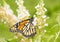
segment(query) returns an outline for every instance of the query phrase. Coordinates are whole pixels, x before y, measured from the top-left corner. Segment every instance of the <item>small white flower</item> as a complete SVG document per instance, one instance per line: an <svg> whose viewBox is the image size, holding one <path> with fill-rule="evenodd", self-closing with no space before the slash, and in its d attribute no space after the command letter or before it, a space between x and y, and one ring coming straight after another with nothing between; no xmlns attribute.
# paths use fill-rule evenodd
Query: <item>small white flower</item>
<svg viewBox="0 0 60 42"><path fill-rule="evenodd" d="M25 2L22 0L17 0L15 1L19 7L20 4L22 4Z"/></svg>
<svg viewBox="0 0 60 42"><path fill-rule="evenodd" d="M17 0L14 1L17 3L18 3Z"/></svg>
<svg viewBox="0 0 60 42"><path fill-rule="evenodd" d="M45 25L46 26L48 26L47 22Z"/></svg>
<svg viewBox="0 0 60 42"><path fill-rule="evenodd" d="M44 7L44 11L47 11L46 7L45 9Z"/></svg>
<svg viewBox="0 0 60 42"><path fill-rule="evenodd" d="M43 6L45 5L43 1L40 3L41 7L45 7Z"/></svg>
<svg viewBox="0 0 60 42"><path fill-rule="evenodd" d="M36 9L40 8L40 7L39 3L35 8Z"/></svg>
<svg viewBox="0 0 60 42"><path fill-rule="evenodd" d="M47 32L45 29L44 32Z"/></svg>
<svg viewBox="0 0 60 42"><path fill-rule="evenodd" d="M25 14L18 14L18 18L21 17L19 18L24 18L25 16Z"/></svg>
<svg viewBox="0 0 60 42"><path fill-rule="evenodd" d="M20 42L25 42L25 39L23 37Z"/></svg>
<svg viewBox="0 0 60 42"><path fill-rule="evenodd" d="M42 1L42 6L44 6L45 5Z"/></svg>
<svg viewBox="0 0 60 42"><path fill-rule="evenodd" d="M35 21L31 22L35 25L33 26L36 26L36 22Z"/></svg>
<svg viewBox="0 0 60 42"><path fill-rule="evenodd" d="M42 15L42 14L41 10L40 12L36 12L37 15Z"/></svg>
<svg viewBox="0 0 60 42"><path fill-rule="evenodd" d="M22 5L24 2L25 1L21 1Z"/></svg>
<svg viewBox="0 0 60 42"><path fill-rule="evenodd" d="M6 22L3 23L6 24Z"/></svg>
<svg viewBox="0 0 60 42"><path fill-rule="evenodd" d="M24 41L24 39L20 39L23 41Z"/></svg>
<svg viewBox="0 0 60 42"><path fill-rule="evenodd" d="M44 19L44 22L46 22L46 19Z"/></svg>
<svg viewBox="0 0 60 42"><path fill-rule="evenodd" d="M45 15L43 16L42 17L42 18L46 18L46 15Z"/></svg>
<svg viewBox="0 0 60 42"><path fill-rule="evenodd" d="M41 27L43 26L38 26L39 29L43 28Z"/></svg>
<svg viewBox="0 0 60 42"><path fill-rule="evenodd" d="M35 18L36 16L37 15L32 16Z"/></svg>

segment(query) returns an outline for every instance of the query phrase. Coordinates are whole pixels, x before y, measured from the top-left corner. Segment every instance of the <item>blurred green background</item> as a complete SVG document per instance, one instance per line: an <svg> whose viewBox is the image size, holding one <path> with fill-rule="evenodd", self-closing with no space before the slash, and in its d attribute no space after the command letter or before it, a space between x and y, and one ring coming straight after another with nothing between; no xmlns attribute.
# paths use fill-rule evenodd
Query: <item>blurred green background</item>
<svg viewBox="0 0 60 42"><path fill-rule="evenodd" d="M48 25L49 23L48 27L44 27L44 28L47 32L42 36L41 42L60 42L60 0L44 0L45 6L47 10L46 14L49 18L47 21ZM0 42L17 42L20 40L18 39L14 39L13 40L14 34L10 32L8 26L3 24L3 23L0 22ZM36 11L34 7L38 4L39 0L24 0L24 4L29 11L32 17L33 13L34 15ZM16 10L18 6L16 5L15 0L5 0L10 6L12 10L13 10L15 15L17 16L17 14ZM3 0L0 0L0 4L3 5ZM13 39L11 41L9 41L9 39ZM4 40L5 40L6 41L4 41Z"/></svg>

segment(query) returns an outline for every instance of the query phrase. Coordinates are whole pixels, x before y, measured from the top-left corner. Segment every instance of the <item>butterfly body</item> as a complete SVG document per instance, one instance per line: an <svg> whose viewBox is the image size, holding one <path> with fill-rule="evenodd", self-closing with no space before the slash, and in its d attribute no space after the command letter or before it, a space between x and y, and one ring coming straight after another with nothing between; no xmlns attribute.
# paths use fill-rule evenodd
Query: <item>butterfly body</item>
<svg viewBox="0 0 60 42"><path fill-rule="evenodd" d="M36 33L35 27L34 26L32 22L33 22L33 18L29 19L16 23L12 28L10 28L11 33L12 32L20 32L23 36L28 37L33 37ZM11 29L14 28L14 30Z"/></svg>

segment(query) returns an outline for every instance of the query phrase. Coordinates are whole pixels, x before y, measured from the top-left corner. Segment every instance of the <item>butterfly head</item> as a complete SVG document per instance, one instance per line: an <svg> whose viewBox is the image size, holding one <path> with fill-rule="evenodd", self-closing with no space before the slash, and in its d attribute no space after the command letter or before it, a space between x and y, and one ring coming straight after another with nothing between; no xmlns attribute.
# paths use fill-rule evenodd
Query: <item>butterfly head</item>
<svg viewBox="0 0 60 42"><path fill-rule="evenodd" d="M34 21L34 17L33 17L29 19L31 23L32 22Z"/></svg>

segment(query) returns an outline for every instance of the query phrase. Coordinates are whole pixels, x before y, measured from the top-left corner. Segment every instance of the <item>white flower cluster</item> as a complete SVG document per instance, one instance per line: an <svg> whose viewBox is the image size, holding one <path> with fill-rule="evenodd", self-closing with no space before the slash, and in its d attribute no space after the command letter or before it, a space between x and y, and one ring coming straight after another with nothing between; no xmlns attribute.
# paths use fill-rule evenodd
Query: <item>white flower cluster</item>
<svg viewBox="0 0 60 42"><path fill-rule="evenodd" d="M4 9L7 14L12 15L13 15L13 18L17 19L17 18L14 14L12 10L8 4L4 1Z"/></svg>
<svg viewBox="0 0 60 42"><path fill-rule="evenodd" d="M37 15L33 17L37 18L34 20L37 22L33 22L37 24L35 25L37 25L39 29L45 27L43 26L48 26L48 24L46 22L46 18L47 18L45 14L45 13L47 10L44 6L43 0L41 0L35 8L37 10L36 14Z"/></svg>
<svg viewBox="0 0 60 42"><path fill-rule="evenodd" d="M17 17L16 17L8 4L4 1L4 5L0 7L0 18L1 22L3 22L5 24L9 23L10 26L11 24L12 23L12 25L15 24L13 23L17 21ZM13 22L11 21L15 21Z"/></svg>
<svg viewBox="0 0 60 42"><path fill-rule="evenodd" d="M25 1L21 0L16 0L16 2L18 6L17 13L18 11L18 17L19 21L26 19L30 16L30 15L27 9L26 8L25 6L24 8L23 2Z"/></svg>
<svg viewBox="0 0 60 42"><path fill-rule="evenodd" d="M14 14L10 7L6 2L4 2L4 6L3 9L0 8L0 16L2 12L2 14L5 14L5 17L6 19L10 19L10 22L11 20L14 20L14 19L17 20L18 19L20 21L24 20L24 19L28 19L30 15L27 9L26 9L26 7L24 7L24 5L23 5L24 1L23 0L15 0L16 3L17 3L18 6L17 12L18 12L18 18ZM37 24L38 28L43 28L44 26L48 26L48 24L46 23L46 19L47 18L46 16L45 13L48 10L44 7L44 3L43 0L40 0L40 2L38 4L35 8L37 12L36 12L36 15L34 15L34 21L33 21L33 24L36 26ZM11 16L8 18L8 13ZM6 24L6 22L4 22ZM6 12L4 13L4 12ZM2 10L2 11L1 11ZM13 16L13 17L12 17ZM7 20L8 21L8 20Z"/></svg>
<svg viewBox="0 0 60 42"><path fill-rule="evenodd" d="M44 7L44 3L43 0L40 0L40 1L36 7L35 8L37 11L35 16L34 14L34 19L33 23L36 27L37 24L38 28L43 28L44 26L48 26L48 24L46 22L46 18L47 18L45 14L45 12L48 10ZM19 21L29 18L30 15L27 9L26 10L26 6L25 8L23 4L25 2L22 0L16 0L16 2L18 6L17 13L18 11L18 17Z"/></svg>

